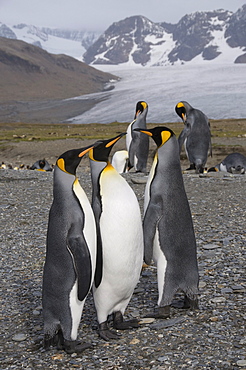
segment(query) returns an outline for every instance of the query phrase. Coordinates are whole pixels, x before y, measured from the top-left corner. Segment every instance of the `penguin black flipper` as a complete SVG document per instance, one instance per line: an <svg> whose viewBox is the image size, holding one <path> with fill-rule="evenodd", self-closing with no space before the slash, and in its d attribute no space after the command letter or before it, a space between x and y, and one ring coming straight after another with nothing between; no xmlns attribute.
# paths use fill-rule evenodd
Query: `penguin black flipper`
<svg viewBox="0 0 246 370"><path fill-rule="evenodd" d="M181 152L182 147L186 138L190 135L191 131L191 124L190 126L189 122L186 122L184 129L183 129L178 138L179 150Z"/></svg>
<svg viewBox="0 0 246 370"><path fill-rule="evenodd" d="M67 241L68 245L67 246L71 254L73 259L74 269L75 269L78 281L78 300L83 301L89 292L90 288L90 279L87 278L92 275L92 268L90 255L88 247L83 234L79 235L73 236L68 236Z"/></svg>
<svg viewBox="0 0 246 370"><path fill-rule="evenodd" d="M146 211L143 222L144 238L144 260L147 265L150 265L152 259L153 253L153 245L154 239L156 232L157 225L161 217L161 209L158 205L153 203L154 202L150 202L146 210Z"/></svg>
<svg viewBox="0 0 246 370"><path fill-rule="evenodd" d="M100 217L102 212L102 208L101 204L100 195L97 195L97 196L94 201L93 205L93 209L95 217L97 232L97 248L96 265L95 276L94 281L96 289L100 284L102 279L103 264L102 245L99 223L100 223Z"/></svg>

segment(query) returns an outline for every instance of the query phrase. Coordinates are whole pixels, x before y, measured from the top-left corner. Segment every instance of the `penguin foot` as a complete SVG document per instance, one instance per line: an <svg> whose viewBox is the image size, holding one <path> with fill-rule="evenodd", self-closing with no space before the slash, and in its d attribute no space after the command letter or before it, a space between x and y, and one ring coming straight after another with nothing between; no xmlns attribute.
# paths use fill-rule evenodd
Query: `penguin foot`
<svg viewBox="0 0 246 370"><path fill-rule="evenodd" d="M106 341L110 341L112 339L118 339L120 338L120 334L116 333L116 332L109 329L108 326L107 321L103 322L104 323L99 324L99 336Z"/></svg>
<svg viewBox="0 0 246 370"><path fill-rule="evenodd" d="M185 296L184 301L184 303L183 308L188 309L186 308L191 308L193 310L199 309L198 303L198 299L191 299L187 296Z"/></svg>
<svg viewBox="0 0 246 370"><path fill-rule="evenodd" d="M158 307L157 311L149 314L145 315L146 318L165 319L170 317L170 306L165 306L161 307Z"/></svg>
<svg viewBox="0 0 246 370"><path fill-rule="evenodd" d="M47 333L44 337L44 349L47 350L48 350L50 346L55 347L59 350L62 350L64 345L64 339L63 334L61 329L59 329L57 333L52 337L51 338L49 334L48 336Z"/></svg>
<svg viewBox="0 0 246 370"><path fill-rule="evenodd" d="M76 341L64 340L64 345L63 349L65 350L67 354L77 353L81 353L82 352L86 349L90 348L93 346L89 343L82 343L78 341Z"/></svg>
<svg viewBox="0 0 246 370"><path fill-rule="evenodd" d="M118 311L114 313L113 325L115 329L124 330L130 329L133 328L138 328L139 326L139 320L135 319L133 319L125 321L123 320L123 316L121 312L119 311Z"/></svg>
<svg viewBox="0 0 246 370"><path fill-rule="evenodd" d="M185 169L188 171L191 170L195 170L196 169L195 164L191 163L189 168Z"/></svg>
<svg viewBox="0 0 246 370"><path fill-rule="evenodd" d="M172 302L171 306L175 308L182 309L189 309L189 308L193 310L199 309L198 304L198 299L191 299L186 296L185 295L184 300L176 300Z"/></svg>

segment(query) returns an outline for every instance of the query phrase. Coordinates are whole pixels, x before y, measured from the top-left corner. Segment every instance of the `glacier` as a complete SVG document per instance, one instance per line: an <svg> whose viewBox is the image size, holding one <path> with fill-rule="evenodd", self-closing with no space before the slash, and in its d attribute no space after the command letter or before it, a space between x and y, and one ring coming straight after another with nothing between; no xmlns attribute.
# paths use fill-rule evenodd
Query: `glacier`
<svg viewBox="0 0 246 370"><path fill-rule="evenodd" d="M111 73L120 77L120 81L113 82L114 86L113 90L100 93L84 95L72 99L80 99L83 105L83 100L90 99L101 100L93 108L79 116L73 117L67 121L74 124L102 123L119 122L131 122L134 117L136 103L140 100L145 100L149 106L147 121L153 123L177 122L179 119L174 110L175 106L180 100L184 100L190 103L193 107L201 110L211 119L215 119L246 118L246 64L216 63L205 61L199 64L199 60L184 64L161 67L131 67L121 68L118 66L97 66L98 69Z"/></svg>

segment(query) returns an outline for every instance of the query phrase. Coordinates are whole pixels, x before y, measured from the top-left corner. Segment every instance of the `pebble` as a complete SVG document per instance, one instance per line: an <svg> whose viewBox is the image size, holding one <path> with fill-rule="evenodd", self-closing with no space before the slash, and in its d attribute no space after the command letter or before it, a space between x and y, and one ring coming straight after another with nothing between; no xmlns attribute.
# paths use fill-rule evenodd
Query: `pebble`
<svg viewBox="0 0 246 370"><path fill-rule="evenodd" d="M204 244L202 248L206 250L211 250L216 249L222 247L220 245L214 244L206 244L205 246Z"/></svg>
<svg viewBox="0 0 246 370"><path fill-rule="evenodd" d="M12 340L18 342L25 341L27 339L27 335L26 334L18 333L19 334L15 334L12 338Z"/></svg>
<svg viewBox="0 0 246 370"><path fill-rule="evenodd" d="M185 321L186 320L183 316L176 318L173 319L163 320L159 322L155 323L151 325L150 326L151 329L158 330L163 328L167 328L181 323Z"/></svg>
<svg viewBox="0 0 246 370"><path fill-rule="evenodd" d="M237 363L238 366L241 367L246 367L246 360L238 360Z"/></svg>

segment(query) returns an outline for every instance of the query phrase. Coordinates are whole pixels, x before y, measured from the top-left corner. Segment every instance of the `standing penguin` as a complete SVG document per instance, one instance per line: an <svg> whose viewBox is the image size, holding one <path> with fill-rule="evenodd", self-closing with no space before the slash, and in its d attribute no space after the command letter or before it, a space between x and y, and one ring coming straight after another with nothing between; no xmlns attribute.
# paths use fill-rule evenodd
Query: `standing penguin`
<svg viewBox="0 0 246 370"><path fill-rule="evenodd" d="M127 171L127 167L129 156L128 157L128 152L125 150L121 150L115 152L112 158L112 166L120 173L126 173Z"/></svg>
<svg viewBox="0 0 246 370"><path fill-rule="evenodd" d="M170 308L174 295L178 290L182 290L185 295L184 307L198 308L198 272L196 248L196 243L190 209L184 186L179 157L179 148L177 140L172 130L165 127L157 127L153 129L141 131L153 138L156 144L158 149L155 155L152 167L146 184L144 205L145 211L143 224L144 234L144 259L147 265L151 263L152 257L157 266L158 286L159 297L158 302L158 311L154 316L158 318L167 318L170 314Z"/></svg>
<svg viewBox="0 0 246 370"><path fill-rule="evenodd" d="M89 201L76 176L76 169L82 158L93 146L85 148L70 150L61 155L58 159L54 170L53 201L49 215L46 256L43 275L43 291L42 295L44 326L44 345L47 350L51 346L55 346L59 349L64 349L67 353L80 352L89 347L88 343L82 344L77 341L77 333L85 301L93 283L96 263L96 227L94 215Z"/></svg>
<svg viewBox="0 0 246 370"><path fill-rule="evenodd" d="M135 128L146 129L146 119L148 111L148 104L143 101L139 101L136 105L136 109L135 116L133 122L129 125L127 129L126 142L126 147L129 154L128 169L134 168L136 172L146 172L147 161L148 157L149 149L149 138L145 135L140 132L134 131Z"/></svg>
<svg viewBox="0 0 246 370"><path fill-rule="evenodd" d="M181 101L176 105L175 109L176 113L180 116L183 121L185 125L184 129L180 134L178 140L180 153L183 145L184 144L187 156L190 162L190 166L187 170L195 169L197 173L203 173L205 165L206 164L208 155L212 155L211 135L210 130L210 124L208 119L206 115L201 111L192 107L190 104L185 101Z"/></svg>
<svg viewBox="0 0 246 370"><path fill-rule="evenodd" d="M89 153L91 167L92 185L92 206L95 216L97 226L98 244L98 254L94 288L93 292L99 327L99 334L105 341L119 337L114 331L109 330L108 323L108 316L113 314L113 325L115 329L126 329L134 327L138 327L138 320L123 321L123 316L140 276L143 258L143 236L141 216L139 205L135 194L124 178L120 175L110 163L108 158L113 145L125 134L121 134L111 139L99 141Z"/></svg>

